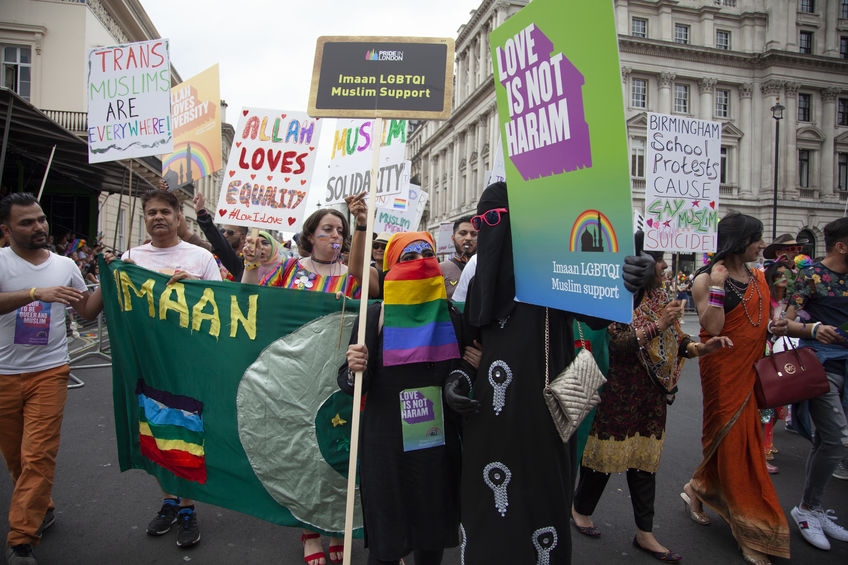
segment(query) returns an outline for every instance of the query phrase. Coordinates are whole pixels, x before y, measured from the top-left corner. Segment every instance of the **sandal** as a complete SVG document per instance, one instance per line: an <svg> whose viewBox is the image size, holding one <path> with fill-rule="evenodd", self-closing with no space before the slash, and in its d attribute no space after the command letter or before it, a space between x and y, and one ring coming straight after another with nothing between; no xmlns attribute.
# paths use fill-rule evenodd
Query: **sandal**
<svg viewBox="0 0 848 565"><path fill-rule="evenodd" d="M329 545L328 552L329 556L328 557L331 563L337 564L343 562L343 555L345 548L343 544L339 545ZM335 560L331 557L333 553L337 553L342 554L342 557L337 560Z"/></svg>
<svg viewBox="0 0 848 565"><path fill-rule="evenodd" d="M684 507L686 512L693 521L700 525L708 526L711 522L709 518L704 511L696 511L692 510L692 501L689 496L689 495L684 492L679 494L684 502Z"/></svg>
<svg viewBox="0 0 848 565"><path fill-rule="evenodd" d="M756 565L773 565L766 555L764 555L757 557L747 554L740 548L744 561L751 564Z"/></svg>
<svg viewBox="0 0 848 565"><path fill-rule="evenodd" d="M324 559L324 565L326 565L327 555L322 551L307 555L304 556L304 560L307 565L310 565L312 561ZM313 539L317 538L320 539L320 534L314 533L303 533L301 536L301 541L304 548L307 540ZM320 563L317 565L321 565Z"/></svg>

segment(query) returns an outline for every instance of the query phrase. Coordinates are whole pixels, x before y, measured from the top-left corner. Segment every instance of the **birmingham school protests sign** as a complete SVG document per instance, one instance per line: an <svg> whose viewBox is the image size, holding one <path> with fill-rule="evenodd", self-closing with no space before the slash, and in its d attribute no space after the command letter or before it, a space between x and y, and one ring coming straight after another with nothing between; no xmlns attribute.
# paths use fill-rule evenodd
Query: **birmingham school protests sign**
<svg viewBox="0 0 848 565"><path fill-rule="evenodd" d="M169 153L173 150L170 98L171 82L168 42L165 38L93 49L88 52L88 132L89 162L94 163Z"/></svg>

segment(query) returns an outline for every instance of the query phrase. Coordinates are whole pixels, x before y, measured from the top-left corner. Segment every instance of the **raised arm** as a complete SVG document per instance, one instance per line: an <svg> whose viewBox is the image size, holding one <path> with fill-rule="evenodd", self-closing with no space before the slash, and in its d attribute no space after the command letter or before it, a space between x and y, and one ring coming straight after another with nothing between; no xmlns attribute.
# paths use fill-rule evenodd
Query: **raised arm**
<svg viewBox="0 0 848 565"><path fill-rule="evenodd" d="M348 272L361 283L363 278L363 269L366 240L370 235L367 231L367 207L364 200L367 193L363 192L358 195L347 197L345 201L351 214L354 218L354 226L350 253L348 263ZM375 268L369 267L371 271L369 282L368 297L377 299L380 295L379 274Z"/></svg>
<svg viewBox="0 0 848 565"><path fill-rule="evenodd" d="M711 287L715 287L716 291L724 292L724 285L728 275L722 261L718 261L713 267L711 272L703 272L695 278L692 290L693 300L698 313L700 324L708 334L715 336L720 335L725 323L725 317L723 305L719 305L716 301L710 302L710 295Z"/></svg>

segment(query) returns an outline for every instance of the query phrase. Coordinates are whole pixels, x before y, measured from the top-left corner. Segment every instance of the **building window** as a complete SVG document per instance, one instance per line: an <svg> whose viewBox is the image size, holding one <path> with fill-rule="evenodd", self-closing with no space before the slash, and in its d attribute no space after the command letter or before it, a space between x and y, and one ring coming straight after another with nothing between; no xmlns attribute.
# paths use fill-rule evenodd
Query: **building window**
<svg viewBox="0 0 848 565"><path fill-rule="evenodd" d="M0 78L0 86L7 88L15 92L25 99L29 101L31 92L31 52L30 47L16 46L2 46L2 64L3 72Z"/></svg>
<svg viewBox="0 0 848 565"><path fill-rule="evenodd" d="M837 185L839 189L844 191L848 190L848 153L839 153L837 161Z"/></svg>
<svg viewBox="0 0 848 565"><path fill-rule="evenodd" d="M729 112L730 92L727 90L717 89L715 95L715 117L724 118L729 118Z"/></svg>
<svg viewBox="0 0 848 565"><path fill-rule="evenodd" d="M720 150L720 184L727 184L728 182L727 178L728 166L728 149L726 146L722 146Z"/></svg>
<svg viewBox="0 0 848 565"><path fill-rule="evenodd" d="M840 39L840 57L843 59L848 59L848 36L842 36Z"/></svg>
<svg viewBox="0 0 848 565"><path fill-rule="evenodd" d="M839 98L838 101L837 124L841 126L848 126L848 98Z"/></svg>
<svg viewBox="0 0 848 565"><path fill-rule="evenodd" d="M684 44L689 44L689 34L690 26L683 24L675 24L674 29L674 39L675 43Z"/></svg>
<svg viewBox="0 0 848 565"><path fill-rule="evenodd" d="M799 184L801 188L809 188L810 168L810 150L800 149L798 153Z"/></svg>
<svg viewBox="0 0 848 565"><path fill-rule="evenodd" d="M798 115L797 117L798 121L808 122L811 121L811 95L804 93L798 93Z"/></svg>
<svg viewBox="0 0 848 565"><path fill-rule="evenodd" d="M727 7L736 7L737 2L735 1L737 0L722 0L722 4ZM718 4L718 2L715 3Z"/></svg>
<svg viewBox="0 0 848 565"><path fill-rule="evenodd" d="M800 12L807 13L815 13L815 4L814 0L800 0Z"/></svg>
<svg viewBox="0 0 848 565"><path fill-rule="evenodd" d="M848 19L848 0L841 0L840 5L840 12L839 17L842 19Z"/></svg>
<svg viewBox="0 0 848 565"><path fill-rule="evenodd" d="M631 177L638 178L644 178L645 174L644 162L645 158L645 141L642 139L631 139Z"/></svg>
<svg viewBox="0 0 848 565"><path fill-rule="evenodd" d="M647 108L647 80L644 79L635 78L631 80L631 106L635 108Z"/></svg>
<svg viewBox="0 0 848 565"><path fill-rule="evenodd" d="M633 17L631 24L631 35L635 37L647 38L647 32L648 20L641 18L637 18Z"/></svg>
<svg viewBox="0 0 848 565"><path fill-rule="evenodd" d="M799 38L799 52L803 54L813 54L813 32L807 31L801 31Z"/></svg>
<svg viewBox="0 0 848 565"><path fill-rule="evenodd" d="M689 113L689 85L674 84L674 112L679 113Z"/></svg>
<svg viewBox="0 0 848 565"><path fill-rule="evenodd" d="M715 43L717 48L725 50L731 50L731 35L730 31L722 30L716 30L716 36Z"/></svg>

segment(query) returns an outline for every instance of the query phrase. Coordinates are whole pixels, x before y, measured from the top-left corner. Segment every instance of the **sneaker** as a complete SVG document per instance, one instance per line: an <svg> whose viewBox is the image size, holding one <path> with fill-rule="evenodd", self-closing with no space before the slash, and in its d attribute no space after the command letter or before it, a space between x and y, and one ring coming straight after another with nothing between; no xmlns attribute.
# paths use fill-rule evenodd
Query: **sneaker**
<svg viewBox="0 0 848 565"><path fill-rule="evenodd" d="M179 510L179 503L174 499L166 499L156 517L150 522L147 528L147 534L153 536L160 536L168 532L177 521L177 514Z"/></svg>
<svg viewBox="0 0 848 565"><path fill-rule="evenodd" d="M196 513L193 508L185 507L180 509L178 517L179 521L179 529L178 536L176 544L180 547L191 547L200 541L200 533L198 521Z"/></svg>
<svg viewBox="0 0 848 565"><path fill-rule="evenodd" d="M21 544L17 545L8 545L6 551L6 560L8 565L37 565L37 562L33 554L33 550L31 544Z"/></svg>
<svg viewBox="0 0 848 565"><path fill-rule="evenodd" d="M842 460L832 474L833 477L842 480L848 480L848 460Z"/></svg>
<svg viewBox="0 0 848 565"><path fill-rule="evenodd" d="M825 535L820 524L818 516L812 511L802 509L798 506L794 506L790 513L793 519L798 527L803 538L813 546L823 550L830 550L830 544Z"/></svg>
<svg viewBox="0 0 848 565"><path fill-rule="evenodd" d="M41 524L38 529L36 533L37 536L41 537L45 531L51 527L55 522L55 514L53 509L48 509Z"/></svg>
<svg viewBox="0 0 848 565"><path fill-rule="evenodd" d="M848 531L837 523L837 516L834 510L831 509L826 511L822 509L818 509L812 512L817 516L820 525L825 534L830 538L841 541L848 541Z"/></svg>

